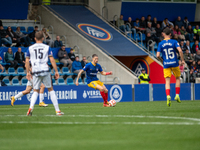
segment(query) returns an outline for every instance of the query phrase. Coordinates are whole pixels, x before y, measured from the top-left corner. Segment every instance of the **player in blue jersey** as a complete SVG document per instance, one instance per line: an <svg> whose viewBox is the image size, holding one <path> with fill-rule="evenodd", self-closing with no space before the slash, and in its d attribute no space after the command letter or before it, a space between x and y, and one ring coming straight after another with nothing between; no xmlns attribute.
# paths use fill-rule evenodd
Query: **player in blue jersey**
<svg viewBox="0 0 200 150"><path fill-rule="evenodd" d="M103 107L110 107L110 106L108 102L108 90L104 85L97 77L97 73L99 72L103 75L112 75L112 71L108 72L104 72L102 69L102 68L98 62L98 55L94 54L92 56L92 62L89 63L85 65L85 67L79 72L76 82L77 87L79 85L78 80L83 72L86 71L87 81L88 86L95 89L99 90L101 94L104 101Z"/></svg>
<svg viewBox="0 0 200 150"><path fill-rule="evenodd" d="M165 88L166 88L167 102L167 106L171 106L170 86L170 80L172 72L176 79L176 93L175 100L180 103L181 102L180 99L179 95L180 91L180 79L181 73L179 67L179 65L176 53L176 49L178 50L182 62L180 63L184 64L185 63L184 60L183 53L180 47L178 42L176 40L170 39L171 35L171 31L169 28L165 28L163 31L164 40L160 42L158 48L157 53L157 57L160 58L160 52L162 55L164 70L164 77L166 81Z"/></svg>

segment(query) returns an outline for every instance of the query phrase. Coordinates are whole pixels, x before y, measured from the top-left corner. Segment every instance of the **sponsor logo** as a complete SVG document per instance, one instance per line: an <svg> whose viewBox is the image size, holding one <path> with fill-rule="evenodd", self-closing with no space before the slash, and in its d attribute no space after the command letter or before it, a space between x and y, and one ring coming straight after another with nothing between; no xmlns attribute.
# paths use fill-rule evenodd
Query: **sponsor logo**
<svg viewBox="0 0 200 150"><path fill-rule="evenodd" d="M120 86L119 85L115 85L111 87L110 92L110 99L114 99L116 102L120 102L123 96L123 92Z"/></svg>
<svg viewBox="0 0 200 150"><path fill-rule="evenodd" d="M92 90L88 91L84 90L83 94L83 98L86 99L87 97L90 98L102 98L100 92L101 91Z"/></svg>
<svg viewBox="0 0 200 150"><path fill-rule="evenodd" d="M164 62L164 65L171 64L175 64L176 62L177 61L173 61L171 62Z"/></svg>
<svg viewBox="0 0 200 150"><path fill-rule="evenodd" d="M145 59L139 58L140 59L135 59L131 64L131 68L134 73L135 71L136 76L138 77L142 72L142 68L144 68L145 69L147 74L150 74L149 64L147 63Z"/></svg>
<svg viewBox="0 0 200 150"><path fill-rule="evenodd" d="M58 100L62 100L65 99L63 100L72 99L77 99L77 91L75 90L70 89L72 90L68 91L66 90L60 91L55 91L55 93L57 97ZM50 95L48 91L47 97L48 101L50 99Z"/></svg>
<svg viewBox="0 0 200 150"><path fill-rule="evenodd" d="M85 34L95 39L102 41L111 41L112 39L112 34L110 33L106 30L98 26L90 24L83 23L79 23L78 25L77 23L77 28Z"/></svg>

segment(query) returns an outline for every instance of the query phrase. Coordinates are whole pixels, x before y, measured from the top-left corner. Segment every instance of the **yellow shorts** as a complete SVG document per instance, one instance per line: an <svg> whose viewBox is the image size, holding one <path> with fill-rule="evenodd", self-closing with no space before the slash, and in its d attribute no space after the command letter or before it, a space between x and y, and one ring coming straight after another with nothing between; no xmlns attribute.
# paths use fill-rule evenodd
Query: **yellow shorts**
<svg viewBox="0 0 200 150"><path fill-rule="evenodd" d="M103 86L104 85L103 82L102 82L98 80L97 81L93 81L88 84L89 87L96 89L97 84L98 85Z"/></svg>
<svg viewBox="0 0 200 150"><path fill-rule="evenodd" d="M173 72L173 75L177 78L181 76L181 73L179 67L173 67L169 68L165 68L164 71L164 78L171 77L171 76Z"/></svg>

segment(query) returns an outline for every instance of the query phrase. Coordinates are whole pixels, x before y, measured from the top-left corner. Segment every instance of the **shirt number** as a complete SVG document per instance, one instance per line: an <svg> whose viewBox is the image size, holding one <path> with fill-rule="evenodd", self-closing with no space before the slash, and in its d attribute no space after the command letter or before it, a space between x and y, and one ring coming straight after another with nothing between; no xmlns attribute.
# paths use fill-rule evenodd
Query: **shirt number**
<svg viewBox="0 0 200 150"><path fill-rule="evenodd" d="M34 49L35 53L35 55L36 59L40 58L38 59L43 59L43 54L42 50L44 49Z"/></svg>
<svg viewBox="0 0 200 150"><path fill-rule="evenodd" d="M173 48L168 48L170 49L165 49L163 50L165 53L167 61L169 58L172 59L176 56L175 55L173 51Z"/></svg>

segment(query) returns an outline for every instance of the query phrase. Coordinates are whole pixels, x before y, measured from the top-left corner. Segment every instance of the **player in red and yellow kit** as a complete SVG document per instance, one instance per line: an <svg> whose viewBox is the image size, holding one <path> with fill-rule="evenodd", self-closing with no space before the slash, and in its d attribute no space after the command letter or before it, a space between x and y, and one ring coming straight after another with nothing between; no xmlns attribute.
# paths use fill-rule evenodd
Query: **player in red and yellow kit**
<svg viewBox="0 0 200 150"><path fill-rule="evenodd" d="M178 67L179 65L176 53L176 49L177 49L180 55L182 63L182 64L186 63L184 61L183 53L180 47L178 42L176 40L170 39L171 35L171 31L169 28L165 28L163 31L164 40L160 42L158 48L157 53L157 57L160 58L160 53L162 53L163 64L164 68L164 77L166 81L166 86L165 84L167 99L167 104L170 108L171 104L170 87L170 82L171 74L173 73L176 78L176 93L175 100L180 103L181 102L180 99L179 95L180 91L180 79L181 73L179 67Z"/></svg>

